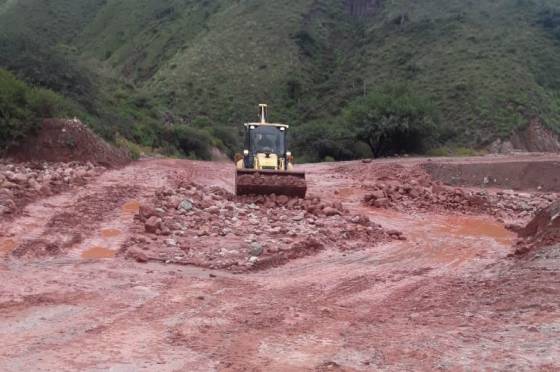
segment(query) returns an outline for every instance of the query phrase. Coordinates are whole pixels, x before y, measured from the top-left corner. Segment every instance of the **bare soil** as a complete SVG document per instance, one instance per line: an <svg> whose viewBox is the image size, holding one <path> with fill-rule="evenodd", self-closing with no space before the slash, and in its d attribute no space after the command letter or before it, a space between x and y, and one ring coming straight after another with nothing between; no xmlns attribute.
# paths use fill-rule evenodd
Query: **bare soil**
<svg viewBox="0 0 560 372"><path fill-rule="evenodd" d="M131 161L129 155L125 150L115 148L103 140L77 119L45 119L35 135L29 137L19 145L8 150L7 156L17 161L24 162L43 161L56 162L88 162L106 167L116 167L126 165Z"/></svg>
<svg viewBox="0 0 560 372"><path fill-rule="evenodd" d="M234 169L232 164L161 159L138 161L120 169L109 170L87 179L83 186L30 202L13 219L0 222L0 370L103 370L297 371L458 370L560 370L560 242L553 239L524 255L516 255L517 235L504 224L524 226L540 206L558 199L557 190L503 190L490 185L445 186L424 170L425 159L399 159L300 166L307 172L309 196L305 199L270 197L233 197ZM439 160L431 163L491 164L498 175L504 162L525 162L537 167L552 159L548 156ZM371 203L367 195L383 196L388 202ZM486 203L470 203L473 197L483 195Z"/></svg>

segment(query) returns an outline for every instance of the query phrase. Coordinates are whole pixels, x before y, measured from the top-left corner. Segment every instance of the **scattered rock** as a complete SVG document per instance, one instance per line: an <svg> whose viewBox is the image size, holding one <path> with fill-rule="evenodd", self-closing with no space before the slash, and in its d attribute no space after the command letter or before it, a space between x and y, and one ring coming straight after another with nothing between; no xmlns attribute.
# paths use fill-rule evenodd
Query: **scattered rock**
<svg viewBox="0 0 560 372"><path fill-rule="evenodd" d="M151 216L145 223L145 231L148 233L155 234L161 227L162 219L156 216Z"/></svg>
<svg viewBox="0 0 560 372"><path fill-rule="evenodd" d="M13 216L22 211L24 206L31 202L44 196L48 196L69 190L73 187L83 185L87 178L95 177L103 171L103 167L92 168L92 173L87 173L90 165L76 162L66 163L53 163L43 162L23 163L13 164L5 160L0 160L0 206L2 206L2 214L9 212Z"/></svg>
<svg viewBox="0 0 560 372"><path fill-rule="evenodd" d="M371 190L364 198L364 203L375 208L390 208L406 212L411 210L436 212L441 211L450 211L458 213L490 214L500 219L509 216L517 218L533 213L540 207L548 205L549 195L540 193L536 195L523 195L509 190L492 193L488 191L472 191L449 187L437 182L433 182L425 170L419 168L407 169L392 166L387 168L394 176L379 176L377 184L370 186Z"/></svg>
<svg viewBox="0 0 560 372"><path fill-rule="evenodd" d="M249 251L249 255L252 256L257 257L262 255L264 250L263 246L261 244L254 242L256 243L252 243Z"/></svg>
<svg viewBox="0 0 560 372"><path fill-rule="evenodd" d="M330 207L327 207L323 209L323 212L325 215L330 217L331 216L340 215L341 213L340 211L334 208Z"/></svg>
<svg viewBox="0 0 560 372"><path fill-rule="evenodd" d="M291 199L287 196L285 195L281 195L276 198L276 202L277 204L282 206L287 205L290 200Z"/></svg>
<svg viewBox="0 0 560 372"><path fill-rule="evenodd" d="M374 199L373 205L378 208L384 208L390 205L389 200L390 199L384 198L380 198L375 200Z"/></svg>
<svg viewBox="0 0 560 372"><path fill-rule="evenodd" d="M134 250L128 250L127 255L127 257L133 259L137 262L141 263L145 263L149 260L148 256L144 253L138 250L132 249Z"/></svg>
<svg viewBox="0 0 560 372"><path fill-rule="evenodd" d="M180 203L178 207L179 210L187 211L187 212L192 210L193 209L193 205L191 201L187 199L186 199L181 202Z"/></svg>

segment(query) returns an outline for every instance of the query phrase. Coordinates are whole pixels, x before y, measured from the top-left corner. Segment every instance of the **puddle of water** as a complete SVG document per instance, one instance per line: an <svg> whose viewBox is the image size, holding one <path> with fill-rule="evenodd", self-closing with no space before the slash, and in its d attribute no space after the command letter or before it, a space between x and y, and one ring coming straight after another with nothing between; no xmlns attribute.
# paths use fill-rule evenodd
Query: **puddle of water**
<svg viewBox="0 0 560 372"><path fill-rule="evenodd" d="M122 234L122 232L121 231L117 229L108 228L106 229L102 229L100 232L101 237L104 238L113 238Z"/></svg>
<svg viewBox="0 0 560 372"><path fill-rule="evenodd" d="M416 217L407 218L390 212L378 212L376 216L381 223L404 231L406 236L409 240L405 242L387 258L385 262L396 262L406 260L426 260L426 265L433 263L444 264L456 267L468 262L478 256L484 256L490 254L504 254L511 246L516 235L509 231L501 224L491 218L479 216L442 216L434 215L427 218L423 215L421 221ZM395 221L401 222L395 225ZM403 226L402 222L406 222Z"/></svg>
<svg viewBox="0 0 560 372"><path fill-rule="evenodd" d="M123 213L128 214L137 214L139 211L140 205L139 201L135 200L131 200L129 201L123 205L122 209Z"/></svg>
<svg viewBox="0 0 560 372"><path fill-rule="evenodd" d="M444 224L439 227L439 231L445 233L457 236L489 238L493 239L498 242L505 245L510 245L513 241L515 234L508 230L501 224L486 218L476 217L451 216L446 218Z"/></svg>
<svg viewBox="0 0 560 372"><path fill-rule="evenodd" d="M90 248L86 251L82 253L82 258L89 259L95 259L112 258L115 256L115 252L109 249L103 247L95 246Z"/></svg>
<svg viewBox="0 0 560 372"><path fill-rule="evenodd" d="M0 253L8 253L12 251L16 246L16 242L12 239L7 239L3 240L0 240Z"/></svg>

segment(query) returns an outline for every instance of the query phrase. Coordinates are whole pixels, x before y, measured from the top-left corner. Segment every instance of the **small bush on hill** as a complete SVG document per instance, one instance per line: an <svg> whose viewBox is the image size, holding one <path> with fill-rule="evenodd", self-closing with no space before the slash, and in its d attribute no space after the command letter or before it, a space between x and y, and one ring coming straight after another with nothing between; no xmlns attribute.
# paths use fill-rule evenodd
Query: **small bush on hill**
<svg viewBox="0 0 560 372"><path fill-rule="evenodd" d="M237 130L232 127L219 126L212 128L210 132L212 136L216 139L216 145L222 150L232 159L236 152L239 152L242 147L241 142L242 144L241 138L238 134Z"/></svg>
<svg viewBox="0 0 560 372"><path fill-rule="evenodd" d="M189 158L195 159L210 160L211 156L210 145L212 141L211 136L205 131L181 125L167 129L165 133L166 141L178 149Z"/></svg>

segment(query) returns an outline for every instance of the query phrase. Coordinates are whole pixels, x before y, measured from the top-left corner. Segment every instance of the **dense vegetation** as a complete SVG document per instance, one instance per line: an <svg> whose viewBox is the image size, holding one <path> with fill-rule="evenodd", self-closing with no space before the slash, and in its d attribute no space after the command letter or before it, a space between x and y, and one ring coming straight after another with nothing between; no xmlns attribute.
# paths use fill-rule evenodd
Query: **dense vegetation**
<svg viewBox="0 0 560 372"><path fill-rule="evenodd" d="M258 102L270 103L273 120L292 124L292 150L304 160L344 159L401 152L417 152L442 146L482 147L499 137L506 138L536 115L550 128L560 131L560 5L554 0L427 0L420 2L409 0L204 0L0 0L0 65L33 85L50 89L69 99L87 123L108 139L124 138L145 146L162 148L167 152L205 158L210 156L209 146L218 146L230 155L240 149L241 123L254 118ZM367 7L351 7L359 1Z"/></svg>
<svg viewBox="0 0 560 372"><path fill-rule="evenodd" d="M51 91L39 88L33 88L18 80L10 73L0 68L0 153L8 147L33 132L41 122L41 118L70 115L72 111L71 105L62 97Z"/></svg>

